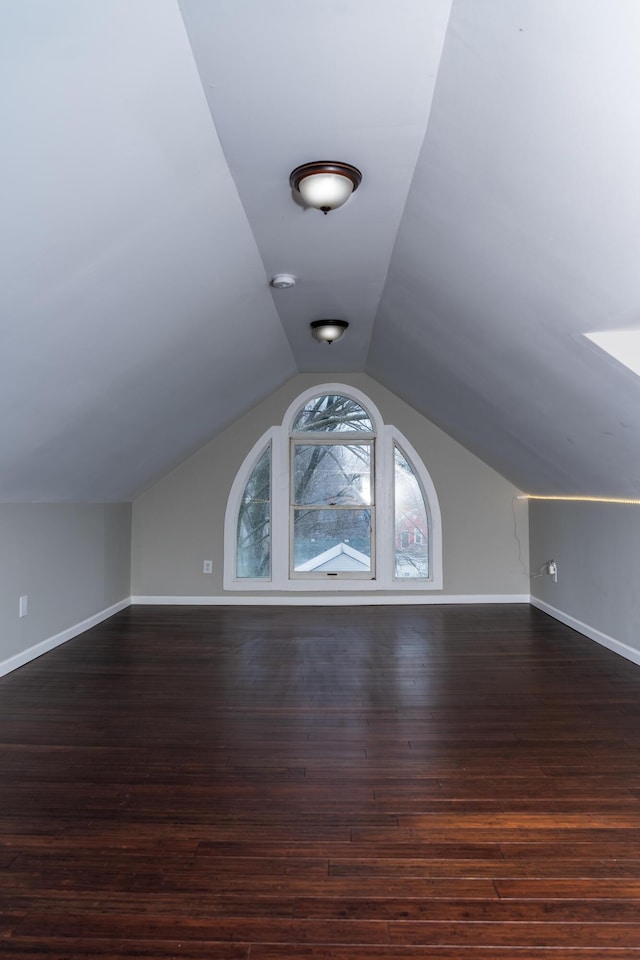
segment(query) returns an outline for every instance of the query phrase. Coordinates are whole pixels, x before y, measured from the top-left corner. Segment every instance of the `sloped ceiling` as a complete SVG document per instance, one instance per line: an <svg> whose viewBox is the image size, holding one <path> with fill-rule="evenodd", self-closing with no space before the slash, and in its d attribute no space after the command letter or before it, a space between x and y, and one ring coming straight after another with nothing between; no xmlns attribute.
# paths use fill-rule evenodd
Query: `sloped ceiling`
<svg viewBox="0 0 640 960"><path fill-rule="evenodd" d="M0 501L129 499L299 370L338 374L365 369L525 491L640 497L640 380L584 338L585 332L640 326L640 68L640 6L617 0L326 0L323 5L271 0L6 0L0 7L0 187L2 191L0 315ZM291 168L314 158L346 160L363 170L363 184L346 206L326 217L297 204L287 183ZM308 323L326 315L350 322L346 336L331 348L311 340ZM277 271L293 272L299 283L290 291L271 290L267 279Z"/></svg>

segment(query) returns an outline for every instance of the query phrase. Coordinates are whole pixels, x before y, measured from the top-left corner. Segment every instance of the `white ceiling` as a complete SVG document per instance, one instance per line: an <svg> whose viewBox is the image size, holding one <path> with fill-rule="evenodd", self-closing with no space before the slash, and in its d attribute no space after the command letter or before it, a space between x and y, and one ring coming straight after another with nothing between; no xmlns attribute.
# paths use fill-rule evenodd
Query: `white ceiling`
<svg viewBox="0 0 640 960"><path fill-rule="evenodd" d="M640 496L640 379L584 338L583 333L640 326L640 5L626 0L328 0L321 4L268 0L0 0L1 211L0 224L0 501L128 499L298 371L367 371L522 488L530 492ZM292 167L314 159L346 160L363 170L363 184L346 206L325 217L294 202L287 180ZM331 348L311 340L308 322L328 315L350 321L346 336ZM267 279L280 270L299 276L294 290L274 291Z"/></svg>

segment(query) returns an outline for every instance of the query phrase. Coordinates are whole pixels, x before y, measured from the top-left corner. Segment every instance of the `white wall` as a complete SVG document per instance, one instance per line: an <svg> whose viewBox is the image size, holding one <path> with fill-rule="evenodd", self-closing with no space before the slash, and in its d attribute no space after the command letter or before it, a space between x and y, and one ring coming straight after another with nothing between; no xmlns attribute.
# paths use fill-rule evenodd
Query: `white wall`
<svg viewBox="0 0 640 960"><path fill-rule="evenodd" d="M576 502L530 501L530 560L532 573L551 558L558 563L558 583L546 575L531 580L532 602L577 629L640 664L640 505Z"/></svg>
<svg viewBox="0 0 640 960"><path fill-rule="evenodd" d="M307 374L295 377L134 501L132 544L132 595L140 597L227 597L233 604L252 594L225 593L222 588L224 511L231 484L246 454L268 427L280 424L289 404L304 390L316 384L336 381L336 375ZM443 535L444 590L439 595L526 596L530 593L526 567L528 555L527 503L517 501L519 545L514 530L513 499L520 491L377 382L364 374L342 375L339 380L362 391L377 405L385 422L399 428L422 458L436 487L442 513ZM213 559L214 576L202 574L203 559Z"/></svg>
<svg viewBox="0 0 640 960"><path fill-rule="evenodd" d="M0 674L18 666L54 645L52 639L128 599L130 592L131 504L37 504L0 504ZM19 598L28 595L28 615L19 619Z"/></svg>

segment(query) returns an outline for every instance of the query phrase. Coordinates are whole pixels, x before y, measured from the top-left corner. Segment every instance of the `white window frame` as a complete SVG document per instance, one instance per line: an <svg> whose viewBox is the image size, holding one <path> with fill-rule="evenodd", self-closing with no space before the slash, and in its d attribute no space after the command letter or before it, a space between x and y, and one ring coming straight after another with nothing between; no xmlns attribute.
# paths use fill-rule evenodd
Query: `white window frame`
<svg viewBox="0 0 640 960"><path fill-rule="evenodd" d="M298 396L288 408L280 425L269 428L255 443L245 458L233 482L227 502L224 532L224 569L223 586L225 590L256 593L277 591L314 593L331 592L418 592L441 590L443 585L441 512L435 486L424 464L412 445L395 427L385 424L375 404L358 389L339 383L324 383L310 388ZM375 518L372 546L374 553L374 579L362 579L344 574L323 578L291 577L289 567L290 543L290 446L292 437L303 437L302 433L292 434L292 426L301 408L316 397L325 394L343 396L353 400L369 414L374 428L372 433L358 433L356 439L375 438L374 466ZM270 442L271 448L271 578L237 578L236 573L236 545L238 510L247 482L258 459ZM428 516L429 577L425 578L395 578L394 446L399 448L412 468L424 495ZM341 441L351 436L346 432L340 435Z"/></svg>
<svg viewBox="0 0 640 960"><path fill-rule="evenodd" d="M358 580L376 580L376 552L375 548L376 538L375 532L376 524L376 465L375 432L356 432L342 431L338 433L308 432L290 433L290 481L289 492L290 498L294 485L294 450L296 445L308 445L329 446L354 444L367 445L371 452L371 484L372 496L370 504L351 504L342 506L326 507L321 509L350 510L357 509L370 511L370 570L365 572L349 571L332 572L320 571L296 571L293 564L294 542L294 513L299 506L290 499L289 526L290 542L289 551L290 579L324 579L339 580L344 578Z"/></svg>

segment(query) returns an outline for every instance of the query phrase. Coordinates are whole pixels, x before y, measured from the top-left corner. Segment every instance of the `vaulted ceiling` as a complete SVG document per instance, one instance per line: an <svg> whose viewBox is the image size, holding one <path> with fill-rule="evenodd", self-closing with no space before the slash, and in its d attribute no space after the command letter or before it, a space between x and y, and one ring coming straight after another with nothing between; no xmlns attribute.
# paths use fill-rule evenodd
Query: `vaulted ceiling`
<svg viewBox="0 0 640 960"><path fill-rule="evenodd" d="M640 379L585 338L587 332L640 326L640 6L625 0L330 0L315 4L277 0L5 0L0 6L0 244L0 501L129 499L297 372L367 371L525 491L640 497ZM297 204L287 181L294 166L315 159L346 160L362 169L363 184L345 207L326 216ZM309 321L328 316L349 320L349 331L330 348L310 338ZM279 270L297 275L295 289L276 291L267 282Z"/></svg>

